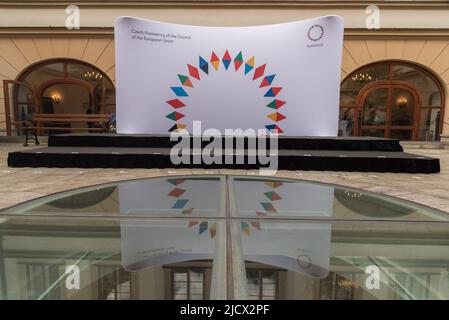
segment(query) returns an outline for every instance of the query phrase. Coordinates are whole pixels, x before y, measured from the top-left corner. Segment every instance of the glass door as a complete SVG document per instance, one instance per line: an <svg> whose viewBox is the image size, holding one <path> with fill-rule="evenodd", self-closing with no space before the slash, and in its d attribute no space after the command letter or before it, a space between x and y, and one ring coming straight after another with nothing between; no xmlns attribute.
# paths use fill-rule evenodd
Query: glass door
<svg viewBox="0 0 449 320"><path fill-rule="evenodd" d="M414 121L417 102L413 94L410 90L399 87L390 88L391 92L390 114L389 119L389 132L388 137L403 140L414 140L415 138Z"/></svg>
<svg viewBox="0 0 449 320"><path fill-rule="evenodd" d="M380 85L368 90L363 97L360 112L360 135L367 136L394 138L402 140L415 140L417 132L415 119L418 105L418 99L416 93L410 88L399 85Z"/></svg>
<svg viewBox="0 0 449 320"><path fill-rule="evenodd" d="M363 102L361 113L361 135L364 136L384 137L386 136L388 120L387 122L388 106L389 88L380 88L378 89L374 89L368 92Z"/></svg>

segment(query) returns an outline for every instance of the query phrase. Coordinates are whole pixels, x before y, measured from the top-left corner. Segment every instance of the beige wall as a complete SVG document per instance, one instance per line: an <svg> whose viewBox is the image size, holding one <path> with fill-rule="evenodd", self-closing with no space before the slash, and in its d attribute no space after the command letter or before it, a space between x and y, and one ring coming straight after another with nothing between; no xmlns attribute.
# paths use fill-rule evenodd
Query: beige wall
<svg viewBox="0 0 449 320"><path fill-rule="evenodd" d="M165 21L203 25L252 25L283 22L329 14L343 15L345 22L345 39L343 51L342 74L343 78L359 67L372 62L389 59L398 59L417 63L431 70L439 77L447 92L449 88L449 3L445 1L434 2L422 1L386 1L379 4L381 11L381 30L364 30L366 1L319 1L304 3L300 1L282 1L224 4L201 4L197 2L184 0L182 5L168 3L164 4L149 2L142 4L109 3L99 4L94 2L81 4L81 30L71 31L64 28L66 4L32 3L24 5L5 4L0 0L0 134L4 134L5 118L3 79L15 79L22 70L31 64L41 60L55 58L74 58L88 62L103 70L115 83L113 24L115 17L122 15L131 15ZM443 134L449 134L449 125L445 125ZM445 111L445 122L449 123L449 112ZM449 97L446 93L446 106L449 107Z"/></svg>
<svg viewBox="0 0 449 320"><path fill-rule="evenodd" d="M115 82L114 53L114 43L111 34L103 37L41 37L37 36L29 37L14 37L0 38L0 134L5 134L5 114L3 82L4 79L16 79L19 73L35 62L47 59L68 57L85 61L90 63L98 67L110 77L113 82Z"/></svg>
<svg viewBox="0 0 449 320"><path fill-rule="evenodd" d="M59 57L68 57L83 60L95 65L102 70L115 82L113 24L116 17L126 15L171 22L200 25L235 26L277 23L310 18L325 15L341 15L345 22L345 40L343 52L342 78L361 66L371 62L388 59L399 59L418 63L434 71L448 91L449 82L449 2L445 0L409 0L393 1L388 0L376 2L380 9L380 30L365 30L367 2L338 0L322 1L282 0L254 1L248 2L241 0L230 2L220 1L216 2L199 0L155 1L124 2L119 0L102 2L85 0L79 5L81 29L72 31L64 28L66 17L65 9L70 2L46 0L21 4L0 0L0 86L3 79L15 79L20 71L36 61ZM4 96L2 87L0 87L0 134L4 134ZM445 112L445 122L449 123L449 112ZM449 125L445 125L444 133L449 135ZM446 93L446 106L449 107L449 97Z"/></svg>
<svg viewBox="0 0 449 320"><path fill-rule="evenodd" d="M236 0L232 1L214 0L166 0L114 1L85 1L80 2L58 1L52 0L50 5L38 1L20 5L10 0L10 4L5 4L0 0L0 27L13 27L17 28L26 27L64 27L66 6L74 3L79 5L81 16L81 28L96 27L112 27L117 16L130 16L176 23L215 26L243 26L276 23L307 19L319 16L330 15L340 15L345 19L345 28L365 28L365 23L367 16L365 9L371 3L376 3L381 11L381 28L438 29L449 28L448 10L449 5L447 0L385 0L381 1L333 0L328 1L286 0Z"/></svg>
<svg viewBox="0 0 449 320"><path fill-rule="evenodd" d="M98 67L103 71L115 82L114 42L111 35L104 36L64 37L42 37L38 36L28 37L14 37L0 38L0 79L15 79L20 72L31 64L44 59L67 57L86 61ZM449 39L371 39L353 39L349 37L344 41L342 68L342 79L360 66L376 61L388 59L399 59L418 63L430 69L439 77L446 88L446 92L449 90ZM0 122L5 120L3 81L0 82ZM445 121L449 123L449 112L445 111ZM444 133L449 135L449 126L445 124ZM446 93L446 109L449 107L449 97ZM4 131L5 123L0 123L0 130Z"/></svg>

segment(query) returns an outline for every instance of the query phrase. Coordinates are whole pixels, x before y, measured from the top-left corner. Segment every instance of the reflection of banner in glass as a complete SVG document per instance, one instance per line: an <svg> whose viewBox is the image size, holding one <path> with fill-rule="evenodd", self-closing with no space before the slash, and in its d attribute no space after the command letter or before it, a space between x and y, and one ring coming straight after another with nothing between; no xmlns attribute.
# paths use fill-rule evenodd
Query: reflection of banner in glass
<svg viewBox="0 0 449 320"><path fill-rule="evenodd" d="M124 184L119 184L119 189L120 211L123 213L132 213L136 214L140 213L195 214L210 214L217 215L219 210L220 182L218 178L213 179L197 178L185 178L177 179L168 178L166 179L156 179L131 182Z"/></svg>
<svg viewBox="0 0 449 320"><path fill-rule="evenodd" d="M325 223L318 224L295 222L288 223L256 221L241 222L240 227L243 232L242 240L243 252L246 260L262 263L304 273L316 277L323 277L327 275L330 261L331 224ZM332 187L309 183L274 180L235 178L233 182L235 199L238 215L266 217L272 217L280 216L296 218L327 218L332 217L334 191ZM258 232L251 232L250 226L254 227Z"/></svg>
<svg viewBox="0 0 449 320"><path fill-rule="evenodd" d="M202 129L215 128L220 130L238 128L264 129L289 135L332 136L337 135L338 117L338 105L343 26L341 18L334 16L328 16L308 20L275 25L244 27L206 27L178 25L124 17L118 19L115 26L117 83L117 125L119 133L164 133L183 128L191 131L193 120L202 120Z"/></svg>
<svg viewBox="0 0 449 320"><path fill-rule="evenodd" d="M282 215L300 218L323 218L332 216L333 188L324 186L298 182L244 178L233 178L231 182L239 216L245 215L249 218L239 222L244 256L246 260L258 262L304 273L317 277L326 276L329 264L331 225L327 223L315 224L311 223L262 221L251 219L251 215L271 218ZM192 217L178 222L143 222L121 221L122 251L122 262L125 268L131 270L183 261L213 258L215 240L219 222L201 218L195 218L195 213L206 213L218 215L221 180L212 178L169 178L130 182L118 186L121 213L176 213Z"/></svg>
<svg viewBox="0 0 449 320"><path fill-rule="evenodd" d="M134 221L121 221L122 257L122 264L125 269L132 271L154 266L159 266L170 263L185 261L209 259L213 259L215 241L206 233L200 234L188 228L185 221L178 222Z"/></svg>
<svg viewBox="0 0 449 320"><path fill-rule="evenodd" d="M254 232L249 236L242 236L242 244L245 261L257 262L285 269L304 273L314 277L324 278L328 273L330 263L331 223L312 223L292 222L288 223L282 222L265 221L261 223L261 230Z"/></svg>
<svg viewBox="0 0 449 320"><path fill-rule="evenodd" d="M218 215L219 207L220 186L221 182L219 178L166 178L129 182L118 186L121 213L138 214L179 214L192 216L192 220L184 220L180 222L121 222L122 252L122 265L129 270L136 270L148 267L183 261L206 259L213 259L214 238L217 232L217 222L203 219L195 219L195 214L201 214Z"/></svg>
<svg viewBox="0 0 449 320"><path fill-rule="evenodd" d="M236 178L233 183L235 192L237 210L239 215L276 216L283 216L295 218L327 218L332 216L332 211L334 192L332 187L309 183L273 180L266 180L246 179Z"/></svg>

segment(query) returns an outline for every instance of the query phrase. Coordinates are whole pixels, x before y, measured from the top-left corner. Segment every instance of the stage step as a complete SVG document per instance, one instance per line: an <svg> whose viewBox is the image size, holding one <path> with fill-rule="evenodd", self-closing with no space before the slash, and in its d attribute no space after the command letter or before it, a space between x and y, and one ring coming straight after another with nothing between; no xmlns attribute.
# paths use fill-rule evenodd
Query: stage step
<svg viewBox="0 0 449 320"><path fill-rule="evenodd" d="M106 147L129 148L172 148L178 141L170 141L170 135L152 135L124 134L81 134L65 134L53 135L49 137L48 146L55 147L59 146L72 147ZM299 137L283 136L278 139L278 150L336 150L359 151L403 151L398 139L391 139L364 137ZM203 147L209 143L210 142L203 142ZM246 142L246 149L248 146L248 139Z"/></svg>
<svg viewBox="0 0 449 320"><path fill-rule="evenodd" d="M207 164L203 163L193 164L180 164L175 166L170 160L170 148L120 148L108 147L104 148L92 147L49 147L9 153L8 165L12 167L54 167L63 168L67 167L84 168L202 168L255 169L265 166L256 161L250 164L247 157L245 162L240 164ZM439 172L440 168L438 159L420 156L402 152L368 151L309 150L279 150L277 170L284 170L348 171L373 172L431 173Z"/></svg>
<svg viewBox="0 0 449 320"><path fill-rule="evenodd" d="M8 165L12 167L67 167L90 168L216 168L243 169L256 169L263 167L265 162L245 157L243 162L233 161L229 164L206 163L201 160L196 163L190 162L176 165L171 161L170 152L177 141L170 141L170 135L131 135L109 134L61 134L49 136L49 147L11 152L8 157ZM425 173L434 173L440 170L439 160L402 152L403 150L398 140L392 139L357 137L287 137L283 136L278 139L278 161L277 169L282 170L355 171ZM247 139L244 146L240 146L234 141L233 149L253 150L257 148L257 144ZM202 143L202 147L210 143L207 141ZM223 141L223 150L227 144Z"/></svg>

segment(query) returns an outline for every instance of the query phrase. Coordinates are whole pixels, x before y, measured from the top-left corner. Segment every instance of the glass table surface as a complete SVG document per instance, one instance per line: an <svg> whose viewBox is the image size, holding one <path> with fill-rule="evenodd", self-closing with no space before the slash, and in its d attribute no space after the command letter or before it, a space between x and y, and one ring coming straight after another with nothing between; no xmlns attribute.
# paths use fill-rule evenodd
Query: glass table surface
<svg viewBox="0 0 449 320"><path fill-rule="evenodd" d="M125 181L73 190L30 201L2 211L0 217L0 299L7 299L330 299L408 299L449 299L449 219L446 213L402 200L359 190L320 183L297 180L243 176L208 175L204 176L177 176Z"/></svg>

